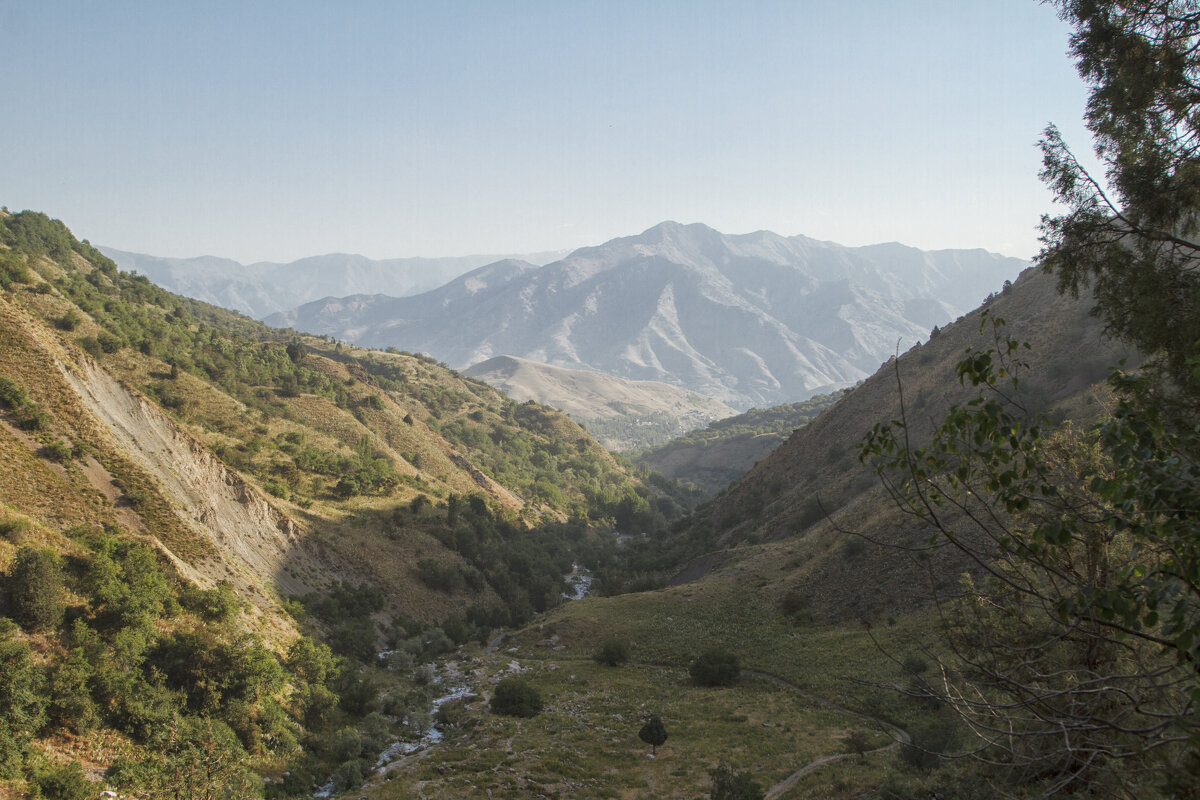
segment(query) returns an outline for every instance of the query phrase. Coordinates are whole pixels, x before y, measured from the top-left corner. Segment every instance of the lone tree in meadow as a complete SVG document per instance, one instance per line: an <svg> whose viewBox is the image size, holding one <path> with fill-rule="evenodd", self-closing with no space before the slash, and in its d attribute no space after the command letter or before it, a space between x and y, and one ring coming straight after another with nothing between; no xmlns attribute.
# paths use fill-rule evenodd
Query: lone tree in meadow
<svg viewBox="0 0 1200 800"><path fill-rule="evenodd" d="M660 718L656 715L652 715L639 731L638 735L641 740L652 746L652 755L656 755L657 746L663 745L669 736Z"/></svg>

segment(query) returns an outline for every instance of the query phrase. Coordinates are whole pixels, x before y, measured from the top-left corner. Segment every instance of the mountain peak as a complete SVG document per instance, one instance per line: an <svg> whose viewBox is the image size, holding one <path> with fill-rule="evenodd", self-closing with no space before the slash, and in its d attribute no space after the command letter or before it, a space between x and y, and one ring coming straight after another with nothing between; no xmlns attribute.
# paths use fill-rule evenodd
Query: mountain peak
<svg viewBox="0 0 1200 800"><path fill-rule="evenodd" d="M708 226L701 223L690 223L686 224L668 220L653 226L634 238L640 240L655 242L667 240L676 240L681 237L714 236L721 236L722 234Z"/></svg>

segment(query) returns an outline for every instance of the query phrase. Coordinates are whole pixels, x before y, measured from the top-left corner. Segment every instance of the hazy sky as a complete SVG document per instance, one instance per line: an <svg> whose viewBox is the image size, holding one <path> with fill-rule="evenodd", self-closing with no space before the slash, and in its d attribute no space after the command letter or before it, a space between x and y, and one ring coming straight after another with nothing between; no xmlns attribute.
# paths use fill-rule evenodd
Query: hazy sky
<svg viewBox="0 0 1200 800"><path fill-rule="evenodd" d="M924 248L979 247L1026 257L1037 251L1037 222L1051 202L1038 180L1040 131L1053 120L1080 152L1091 148L1080 121L1086 93L1066 52L1068 31L1050 8L1031 0L850 0L759 2L545 0L541 2L159 2L0 0L0 205L45 211L95 243L164 256L221 255L249 263L341 251L377 258L531 251L575 247L638 232L661 221L702 222L730 234L766 229L852 244L898 241Z"/></svg>

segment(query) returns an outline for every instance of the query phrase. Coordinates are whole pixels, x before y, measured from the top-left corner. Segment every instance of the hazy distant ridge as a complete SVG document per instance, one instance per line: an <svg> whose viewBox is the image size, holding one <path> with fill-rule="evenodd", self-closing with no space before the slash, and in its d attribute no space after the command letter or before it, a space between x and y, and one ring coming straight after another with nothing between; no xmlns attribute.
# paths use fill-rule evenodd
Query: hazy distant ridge
<svg viewBox="0 0 1200 800"><path fill-rule="evenodd" d="M100 250L126 271L136 271L170 291L260 318L319 299L363 293L380 293L393 296L404 296L431 290L466 272L512 256L504 255L470 255L458 257L424 258L419 257L373 260L360 255L335 253L304 258L288 263L260 262L248 265L220 257L169 258L129 252L101 246ZM520 255L523 259L540 265L564 256L567 250Z"/></svg>

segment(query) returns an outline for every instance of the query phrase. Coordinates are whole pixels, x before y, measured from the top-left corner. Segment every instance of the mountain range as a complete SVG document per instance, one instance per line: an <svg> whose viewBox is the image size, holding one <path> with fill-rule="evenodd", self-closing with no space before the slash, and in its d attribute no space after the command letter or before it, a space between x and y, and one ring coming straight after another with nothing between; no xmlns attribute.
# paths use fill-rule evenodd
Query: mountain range
<svg viewBox="0 0 1200 800"><path fill-rule="evenodd" d="M322 298L365 292L380 292L400 296L427 291L477 267L510 257L506 255L468 255L462 257L370 259L360 255L337 253L309 257L286 263L259 262L248 265L229 259L212 256L169 258L130 252L108 247L98 247L100 251L124 270L138 272L169 291L260 318ZM566 250L520 255L522 259L536 264L547 263L563 256Z"/></svg>
<svg viewBox="0 0 1200 800"><path fill-rule="evenodd" d="M923 251L895 243L850 248L801 236L785 237L766 231L730 236L703 225L663 222L640 234L581 249L542 267L514 258L483 266L427 293L400 298L378 293L324 299L266 318L267 324L329 335L364 346L421 351L460 369L502 354L572 369L593 370L628 379L660 381L705 394L738 409L791 402L862 380L890 355L926 338L931 327L953 320L1019 272L1025 262L980 250Z"/></svg>

